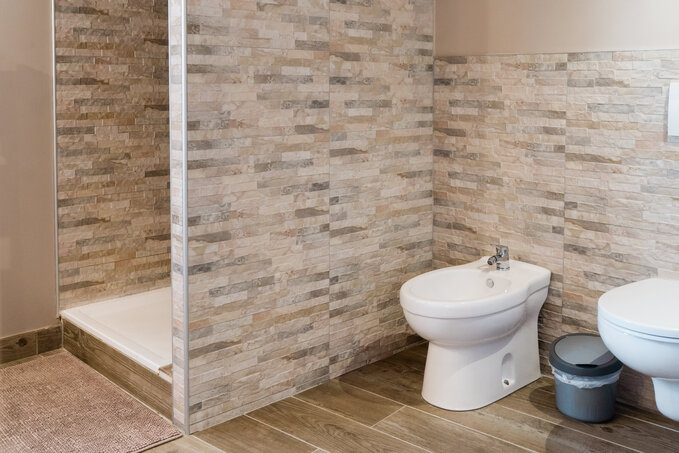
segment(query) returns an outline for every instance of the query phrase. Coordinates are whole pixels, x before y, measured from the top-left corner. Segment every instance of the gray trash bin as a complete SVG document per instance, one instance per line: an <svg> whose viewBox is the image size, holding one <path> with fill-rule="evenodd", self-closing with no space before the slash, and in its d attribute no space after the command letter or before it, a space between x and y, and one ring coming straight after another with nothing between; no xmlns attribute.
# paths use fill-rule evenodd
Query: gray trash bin
<svg viewBox="0 0 679 453"><path fill-rule="evenodd" d="M567 416L583 421L597 423L607 421L614 417L617 382L622 368L622 363L608 350L599 336L590 334L570 334L561 337L554 341L550 347L550 354L549 359L555 378L556 403L559 410Z"/></svg>

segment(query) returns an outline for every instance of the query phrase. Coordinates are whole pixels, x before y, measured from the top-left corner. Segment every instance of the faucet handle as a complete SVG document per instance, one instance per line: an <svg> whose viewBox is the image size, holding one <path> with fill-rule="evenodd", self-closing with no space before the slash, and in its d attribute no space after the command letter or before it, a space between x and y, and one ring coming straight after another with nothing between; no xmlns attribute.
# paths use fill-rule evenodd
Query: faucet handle
<svg viewBox="0 0 679 453"><path fill-rule="evenodd" d="M490 245L495 247L496 249L496 255L499 257L504 258L508 257L509 252L508 251L508 247L504 245L496 244L490 244Z"/></svg>

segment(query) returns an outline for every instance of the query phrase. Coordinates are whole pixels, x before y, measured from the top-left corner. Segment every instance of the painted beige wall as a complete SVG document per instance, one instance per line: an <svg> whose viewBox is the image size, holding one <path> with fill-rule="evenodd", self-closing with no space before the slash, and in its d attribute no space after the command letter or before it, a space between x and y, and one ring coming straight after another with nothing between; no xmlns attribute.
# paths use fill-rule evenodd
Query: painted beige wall
<svg viewBox="0 0 679 453"><path fill-rule="evenodd" d="M679 1L675 0L436 0L435 56L465 55L568 52L655 49L679 49Z"/></svg>
<svg viewBox="0 0 679 453"><path fill-rule="evenodd" d="M38 328L54 323L56 315L54 220L54 207L52 52L51 0L0 0L0 106L0 337Z"/></svg>

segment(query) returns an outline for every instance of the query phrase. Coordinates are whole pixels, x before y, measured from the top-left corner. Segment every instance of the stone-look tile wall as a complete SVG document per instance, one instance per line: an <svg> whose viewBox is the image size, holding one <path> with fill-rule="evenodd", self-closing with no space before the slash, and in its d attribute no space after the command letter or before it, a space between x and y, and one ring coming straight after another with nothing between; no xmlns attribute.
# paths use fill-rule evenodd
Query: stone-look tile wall
<svg viewBox="0 0 679 453"><path fill-rule="evenodd" d="M547 350L550 341L567 332L596 331L596 304L601 293L620 285L658 275L679 275L679 234L676 193L679 188L679 143L668 142L666 131L666 105L669 82L679 79L679 51L646 51L642 52L617 52L436 58L435 65L434 200L434 259L436 267L466 262L491 252L490 242L508 244L512 257L548 267L553 273L549 297L542 311L539 331L543 369L548 373ZM630 403L653 409L654 405L650 380L626 369L621 380L620 397Z"/></svg>
<svg viewBox="0 0 679 453"><path fill-rule="evenodd" d="M375 0L366 2L330 1L330 285L330 376L335 377L404 346L408 328L399 305L398 291L405 280L431 268L432 262L432 40L432 2L428 0Z"/></svg>
<svg viewBox="0 0 679 453"><path fill-rule="evenodd" d="M169 187L167 45L167 2L159 0L55 0L56 44L56 90L58 169L58 236L60 305L62 309L96 300L144 291L169 284L170 263L169 244Z"/></svg>
<svg viewBox="0 0 679 453"><path fill-rule="evenodd" d="M184 209L186 199L185 192L186 153L183 126L185 122L184 102L185 76L185 66L183 50L184 25L182 0L169 0L168 4L169 96L169 113L170 135L169 139L170 179L170 209L171 253L172 261L171 272L172 296L172 421L186 433L188 429L186 421L187 412L186 407L186 343L187 323L185 317L185 299L187 279L185 278L186 258L184 251L186 224L186 217Z"/></svg>
<svg viewBox="0 0 679 453"><path fill-rule="evenodd" d="M431 161L433 109L432 0L349 2L330 0L296 0L287 2L190 0L187 5L187 83L188 254L190 431L199 430L290 395L404 347L412 338L399 309L397 291L402 281L431 267ZM178 236L183 227L173 225L173 237ZM173 141L177 130L173 112Z"/></svg>

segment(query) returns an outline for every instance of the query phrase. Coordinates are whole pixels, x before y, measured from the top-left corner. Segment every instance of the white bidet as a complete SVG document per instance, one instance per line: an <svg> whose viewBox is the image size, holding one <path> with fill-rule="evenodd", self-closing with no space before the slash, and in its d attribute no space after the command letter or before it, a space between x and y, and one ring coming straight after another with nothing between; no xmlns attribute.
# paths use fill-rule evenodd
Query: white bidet
<svg viewBox="0 0 679 453"><path fill-rule="evenodd" d="M549 270L533 265L513 260L503 263L507 270L498 270L488 265L487 257L471 263L432 271L413 278L403 285L400 292L400 301L406 318L413 330L429 342L422 394L423 398L433 405L450 410L470 410L485 406L540 378L537 329L537 320L540 308L546 299L551 274Z"/></svg>

